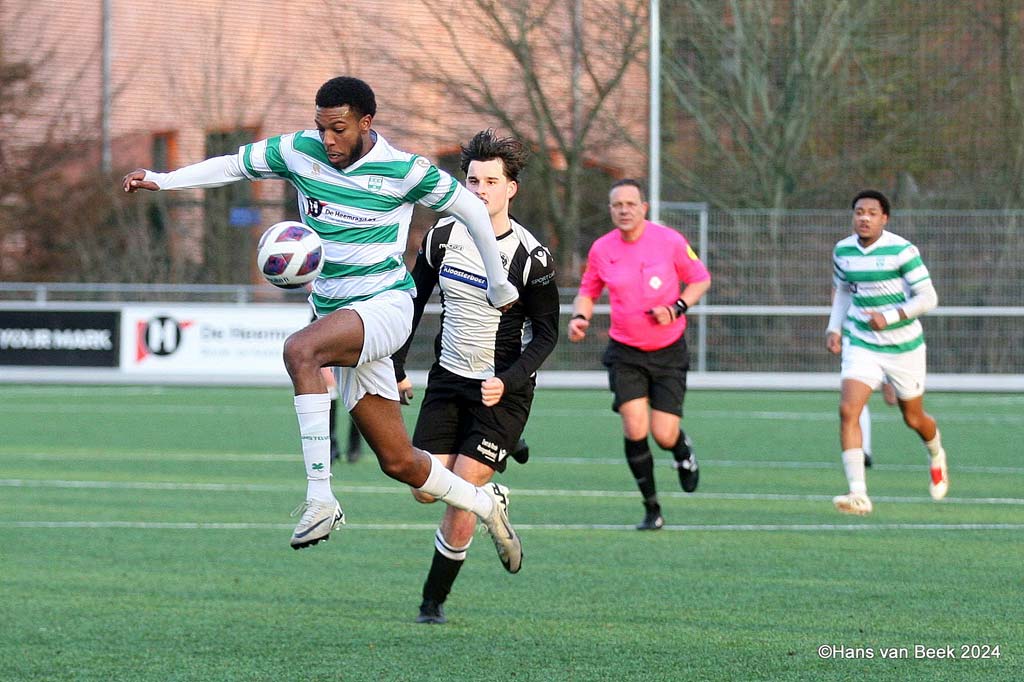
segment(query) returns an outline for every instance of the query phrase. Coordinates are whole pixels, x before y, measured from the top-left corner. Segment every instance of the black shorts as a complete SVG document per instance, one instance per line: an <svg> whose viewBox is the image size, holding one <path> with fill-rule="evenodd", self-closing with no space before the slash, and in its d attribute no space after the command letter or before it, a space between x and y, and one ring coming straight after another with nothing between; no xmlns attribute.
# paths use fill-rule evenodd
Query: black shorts
<svg viewBox="0 0 1024 682"><path fill-rule="evenodd" d="M631 400L648 397L651 408L681 417L686 388L689 357L685 336L681 336L678 341L664 348L652 351L644 351L610 339L602 360L603 364L608 368L609 386L614 395L612 409L617 412L622 404Z"/></svg>
<svg viewBox="0 0 1024 682"><path fill-rule="evenodd" d="M507 455L514 450L523 432L533 400L534 386L532 380L525 390L505 393L494 407L486 407L481 403L480 380L461 377L435 363L429 371L427 384L413 437L413 443L416 447L438 454L456 454L470 457L490 466L498 472L505 471Z"/></svg>

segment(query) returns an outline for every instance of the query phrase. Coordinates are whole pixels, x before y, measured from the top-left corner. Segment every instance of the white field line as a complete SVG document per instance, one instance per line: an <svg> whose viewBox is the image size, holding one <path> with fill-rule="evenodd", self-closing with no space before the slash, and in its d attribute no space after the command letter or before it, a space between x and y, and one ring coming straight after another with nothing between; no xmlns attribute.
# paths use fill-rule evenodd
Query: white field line
<svg viewBox="0 0 1024 682"><path fill-rule="evenodd" d="M218 415L291 414L290 405L285 402L278 406L268 405L257 407L242 404L232 405L220 402L171 405L160 403L134 405L129 409L136 414L173 415L200 414L205 415ZM686 411L687 420L713 419L803 422L838 422L837 410L833 409L817 411L713 410L691 408ZM95 402L84 404L56 403L43 406L31 401L0 401L0 412L15 414L37 414L42 410L52 414L124 414L124 405ZM606 419L617 422L620 418L608 409L588 408L578 409L538 408L531 411L531 419L555 418L560 419ZM1024 414L997 414L981 416L951 412L941 414L940 421L944 423L980 423L998 425L1024 425ZM898 411L875 409L871 418L880 422L897 422L901 420Z"/></svg>
<svg viewBox="0 0 1024 682"><path fill-rule="evenodd" d="M0 456L0 460L6 458L37 461L129 461L137 462L146 460L221 463L228 462L278 462L293 463L302 459L299 454L196 453L97 453L77 454L72 451L64 453L16 453ZM842 469L838 456L834 462L818 461L769 461L714 459L701 458L701 467L709 469L720 467L798 469ZM622 457L603 458L560 456L546 456L538 454L530 460L530 465L600 465L621 466L625 463ZM961 465L954 463L949 466L950 471L961 473L978 473L1008 475L1024 475L1024 467L1004 467ZM924 471L926 466L923 453L921 465L876 463L873 469L885 471Z"/></svg>
<svg viewBox="0 0 1024 682"><path fill-rule="evenodd" d="M857 531L985 531L1002 530L1017 531L1024 530L1024 524L1001 523L951 524L903 523L859 524L720 524L665 525L663 531L718 532L804 532ZM139 522L135 521L0 521L0 528L33 529L113 529L170 530L265 530L284 531L293 529L293 524L254 523ZM588 531L599 530L636 532L634 525L604 524L516 524L516 528L522 531ZM436 524L347 524L344 530L389 530L394 531L411 530L429 532L436 529Z"/></svg>
<svg viewBox="0 0 1024 682"><path fill-rule="evenodd" d="M183 491L244 492L294 492L298 489L295 485L273 484L215 483L55 480L33 479L0 479L0 487L35 488L148 490ZM832 495L814 495L758 493L686 493L676 491L659 492L660 497L698 501L703 500L736 500L804 502L827 502L832 500ZM621 498L636 498L636 491L614 490L515 489L512 493L517 496L542 497ZM333 485L336 493L408 495L407 488L398 484L390 486L361 486ZM1019 506L1024 504L1024 498L947 498L938 504L954 504L1003 505ZM903 504L927 503L937 504L928 497L871 496L874 501Z"/></svg>

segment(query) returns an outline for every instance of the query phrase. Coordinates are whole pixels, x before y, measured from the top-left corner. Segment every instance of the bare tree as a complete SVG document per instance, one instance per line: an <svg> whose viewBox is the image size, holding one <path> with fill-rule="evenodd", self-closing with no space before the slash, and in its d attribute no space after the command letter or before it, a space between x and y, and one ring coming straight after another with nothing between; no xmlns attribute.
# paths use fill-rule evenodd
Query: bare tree
<svg viewBox="0 0 1024 682"><path fill-rule="evenodd" d="M766 296L782 303L781 210L792 207L794 198L819 185L822 177L843 154L818 155L812 145L833 123L846 104L863 93L851 86L849 73L857 68L856 57L873 14L873 0L789 0L785 2L732 0L677 0L662 13L669 18L662 47L668 119L679 121L675 133L683 138L682 153L662 156L667 181L723 208L753 207L774 209L763 232L753 226L740 234L740 254L751 257L765 238L771 243Z"/></svg>
<svg viewBox="0 0 1024 682"><path fill-rule="evenodd" d="M813 154L809 144L848 102L860 95L846 74L854 66L857 50L863 47L874 9L874 1L804 0L746 2L742 0L676 0L663 12L667 18L663 84L671 106L678 110L698 141L700 162L687 166L666 157L667 172L682 186L722 206L787 208L805 185L817 186L823 160Z"/></svg>
<svg viewBox="0 0 1024 682"><path fill-rule="evenodd" d="M402 50L385 52L385 59L414 83L440 93L446 106L425 111L420 102L397 103L401 113L421 119L434 115L433 123L448 132L461 111L482 123L474 125L497 127L534 147L535 151L530 194L543 193L544 227L564 280L574 279L579 260L581 224L586 221L588 166L621 166L606 157L608 146L625 142L624 108L636 111L637 102L622 90L629 68L636 67L646 48L647 1L639 0L605 0L600 2L576 0L470 0L462 2L418 1L437 22L438 31L403 36ZM457 138L446 141L449 146L459 142ZM607 190L607 183L602 181L601 193Z"/></svg>

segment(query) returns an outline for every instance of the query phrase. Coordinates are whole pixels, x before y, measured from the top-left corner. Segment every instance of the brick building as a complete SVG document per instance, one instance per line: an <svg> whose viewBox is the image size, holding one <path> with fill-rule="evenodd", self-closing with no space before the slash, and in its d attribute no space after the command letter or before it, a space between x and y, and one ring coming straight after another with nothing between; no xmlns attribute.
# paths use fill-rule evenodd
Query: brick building
<svg viewBox="0 0 1024 682"><path fill-rule="evenodd" d="M473 4L446 0L346 3L323 0L178 0L161 4L110 0L109 130L111 169L115 177L137 166L166 170L236 149L240 143L312 126L313 96L321 83L339 73L359 76L374 86L379 102L374 127L400 148L441 161L476 131L489 126L503 130L502 121L473 112L456 94L485 82L507 107L528 116L530 104L522 95L521 78L510 56L489 37L495 24ZM99 171L103 116L103 2L99 0L17 0L0 3L2 47L8 58L30 59L42 87L28 114L4 126L27 143L68 141L70 174ZM602 156L590 161L612 175L644 174L647 160L627 140L646 142L647 108L646 63L630 65L620 86L605 102L610 115L594 130ZM548 19L548 53L536 55L537 73L545 81L548 105L562 110L563 134L571 128L570 93L575 81L563 62L571 34L568 11L559 7ZM258 214L235 211L232 221L256 220L253 230L290 215L285 182L246 184L230 202L262 207ZM592 45L613 46L621 38L602 12L615 3L583 2L585 32ZM208 208L198 192L171 216L183 250L203 224ZM501 19L514 20L508 8L496 2Z"/></svg>

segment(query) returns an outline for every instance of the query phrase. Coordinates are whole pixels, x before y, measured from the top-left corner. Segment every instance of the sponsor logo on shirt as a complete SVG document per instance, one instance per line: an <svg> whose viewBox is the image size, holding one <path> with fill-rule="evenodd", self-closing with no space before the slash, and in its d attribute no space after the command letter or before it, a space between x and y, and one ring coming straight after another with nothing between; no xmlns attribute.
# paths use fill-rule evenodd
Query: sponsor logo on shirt
<svg viewBox="0 0 1024 682"><path fill-rule="evenodd" d="M465 283L478 288L487 289L487 282L486 278L448 265L443 265L439 272L439 276Z"/></svg>
<svg viewBox="0 0 1024 682"><path fill-rule="evenodd" d="M503 448L499 448L498 445L486 439L481 439L481 443L476 448L478 452L488 459L496 461L499 461L507 456L507 451Z"/></svg>
<svg viewBox="0 0 1024 682"><path fill-rule="evenodd" d="M547 284L553 280L555 276L555 272L550 272L538 278L529 281L530 285L535 286L542 286Z"/></svg>
<svg viewBox="0 0 1024 682"><path fill-rule="evenodd" d="M374 217L358 216L351 215L340 210L336 207L317 199L310 197L306 197L306 213L310 216L322 221L337 224L368 223L374 222Z"/></svg>

